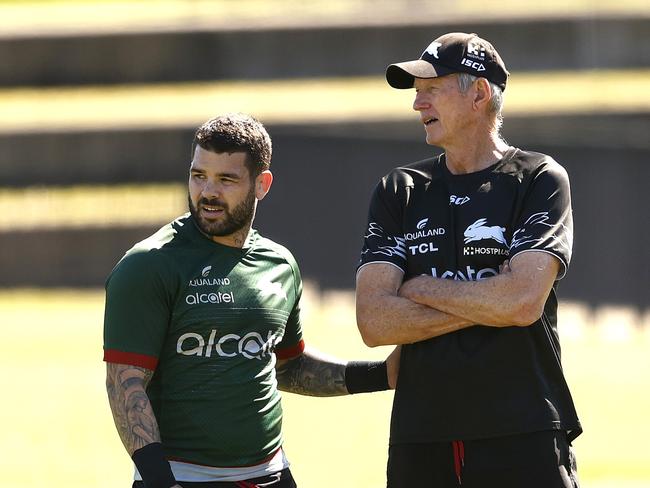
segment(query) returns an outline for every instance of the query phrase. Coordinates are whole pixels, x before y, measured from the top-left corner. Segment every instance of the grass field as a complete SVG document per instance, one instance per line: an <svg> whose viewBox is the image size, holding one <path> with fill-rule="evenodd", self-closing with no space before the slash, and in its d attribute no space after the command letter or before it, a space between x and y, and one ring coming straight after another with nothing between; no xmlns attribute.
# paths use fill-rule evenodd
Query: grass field
<svg viewBox="0 0 650 488"><path fill-rule="evenodd" d="M218 107L218 112L240 111L253 114L267 124L316 123L362 121L416 120L417 116L412 109L413 94L412 90L390 90L382 76L308 79L304 80L160 83L152 84L44 88L0 88L0 133L15 133L35 131L61 131L194 126L206 119L206 107ZM650 95L645 88L650 84L650 68L633 70L553 71L542 73L515 73L510 82L504 104L504 116L624 112L650 111ZM375 100L379 103L368 104L367 100Z"/></svg>
<svg viewBox="0 0 650 488"><path fill-rule="evenodd" d="M130 486L131 466L113 426L104 389L104 366L101 360L103 295L100 291L49 292L26 290L0 293L0 314L3 337L0 347L0 390L4 393L0 409L3 426L0 436L0 469L3 487L84 487L113 488ZM594 311L566 303L561 309L565 325L563 330L564 365L586 432L575 442L583 488L631 488L650 487L650 451L646 445L650 434L650 326L648 318L627 310L605 309ZM374 488L383 486L391 392L371 395L324 399L284 395L286 450L301 488L333 487L323 474L335 471L349 482L343 487ZM354 323L353 298L349 293L319 295L311 292L305 306L306 340L323 351L345 358L378 358L387 354L387 349L367 349L359 339Z"/></svg>

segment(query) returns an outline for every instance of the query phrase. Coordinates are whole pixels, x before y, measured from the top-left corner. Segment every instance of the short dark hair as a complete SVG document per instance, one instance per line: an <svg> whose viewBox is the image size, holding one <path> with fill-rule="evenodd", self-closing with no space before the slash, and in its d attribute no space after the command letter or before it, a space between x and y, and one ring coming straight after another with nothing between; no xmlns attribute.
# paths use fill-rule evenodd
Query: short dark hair
<svg viewBox="0 0 650 488"><path fill-rule="evenodd" d="M272 146L271 139L262 123L250 115L241 113L229 113L211 119L204 123L196 130L192 146L192 158L197 145L205 150L217 153L226 153L243 152L247 153L246 164L252 179L263 171L270 168L272 152Z"/></svg>

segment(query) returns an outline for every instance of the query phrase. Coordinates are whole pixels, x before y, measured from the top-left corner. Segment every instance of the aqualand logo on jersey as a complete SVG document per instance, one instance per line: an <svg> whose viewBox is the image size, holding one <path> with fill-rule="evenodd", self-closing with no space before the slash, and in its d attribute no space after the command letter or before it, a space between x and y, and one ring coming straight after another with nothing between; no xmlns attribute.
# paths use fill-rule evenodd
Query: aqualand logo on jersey
<svg viewBox="0 0 650 488"><path fill-rule="evenodd" d="M230 280L228 277L220 278L210 278L209 276L212 269L212 264L204 267L201 271L201 276L193 279L189 281L188 285L191 287L204 286L226 286L230 285ZM204 303L218 303L220 302L209 301Z"/></svg>
<svg viewBox="0 0 650 488"><path fill-rule="evenodd" d="M232 358L240 355L248 359L255 359L260 360L271 355L281 338L269 330L265 341L259 332L250 332L242 336L230 333L217 338L217 329L212 329L207 340L199 333L189 332L180 336L177 341L176 353L186 356L196 356L210 358L213 353L217 356L225 358Z"/></svg>

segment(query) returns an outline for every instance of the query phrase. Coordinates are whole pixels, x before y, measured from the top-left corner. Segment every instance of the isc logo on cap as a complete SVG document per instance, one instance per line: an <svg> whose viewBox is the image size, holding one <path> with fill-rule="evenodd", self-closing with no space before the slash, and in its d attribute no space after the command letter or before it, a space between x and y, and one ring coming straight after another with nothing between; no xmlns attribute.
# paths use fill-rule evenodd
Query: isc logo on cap
<svg viewBox="0 0 650 488"><path fill-rule="evenodd" d="M461 60L461 64L476 70L477 71L481 72L486 70L485 66L481 63L467 59L468 58L464 58Z"/></svg>

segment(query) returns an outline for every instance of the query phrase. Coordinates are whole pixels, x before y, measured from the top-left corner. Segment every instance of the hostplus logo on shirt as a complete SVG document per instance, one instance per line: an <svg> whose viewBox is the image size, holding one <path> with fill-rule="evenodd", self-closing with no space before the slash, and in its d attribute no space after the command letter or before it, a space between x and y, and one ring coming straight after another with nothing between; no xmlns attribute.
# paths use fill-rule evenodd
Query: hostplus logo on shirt
<svg viewBox="0 0 650 488"><path fill-rule="evenodd" d="M473 242L484 240L493 240L500 244L507 246L507 242L504 233L506 229L500 226L493 226L487 225L487 218L480 218L466 228L464 235L464 242L467 244ZM509 252L508 248L498 247L487 247L465 246L462 253L467 256L480 255L498 255L507 256Z"/></svg>

